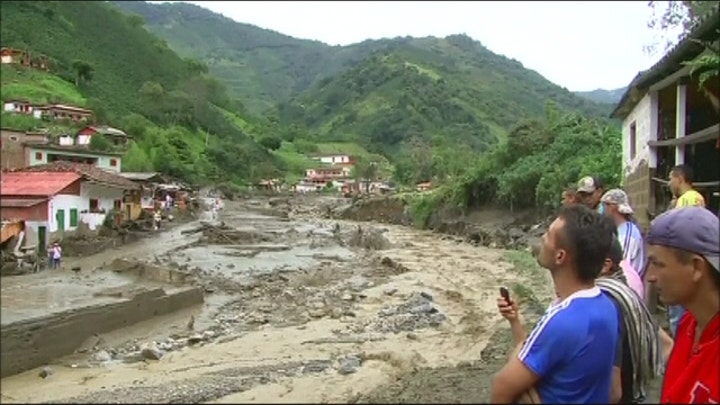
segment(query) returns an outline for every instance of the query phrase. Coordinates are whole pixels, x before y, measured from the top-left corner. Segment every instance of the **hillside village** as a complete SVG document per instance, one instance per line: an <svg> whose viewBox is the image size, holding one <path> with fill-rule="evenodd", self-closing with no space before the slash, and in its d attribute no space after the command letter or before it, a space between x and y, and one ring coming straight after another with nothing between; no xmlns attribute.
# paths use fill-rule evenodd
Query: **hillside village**
<svg viewBox="0 0 720 405"><path fill-rule="evenodd" d="M708 209L720 216L720 78L712 68L698 71L691 65L720 40L720 9L696 21L681 40L622 89L589 91L600 103L553 83L518 61L493 52L468 35L387 38L343 46L299 39L239 22L189 3L1 1L0 190L2 306L0 402L53 403L416 403L489 402L497 373L519 341L517 324L501 311L499 298L515 300L514 316L531 328L558 301L557 268L541 262L549 246L557 208L597 197L596 210L609 218L618 213L645 238L653 219L674 205L671 168L683 163L695 172L693 186ZM666 304L660 303L655 282L639 280L645 291L634 297L622 266L609 252L604 263L616 262L604 280L619 285L628 311L640 313L654 355L667 348L649 338L667 330ZM646 403L659 402L664 376L657 370L641 391ZM624 191L627 204L600 199L610 188ZM599 215L578 210L599 229ZM618 337L637 344L620 326ZM579 189L589 176L593 191ZM572 248L554 247L559 258Z"/></svg>
<svg viewBox="0 0 720 405"><path fill-rule="evenodd" d="M52 241L58 241L83 226L96 233L108 219L117 225L151 215L163 205L167 194L180 205L188 196L189 187L177 182L171 183L158 173L126 172L122 170L122 157L134 139L122 130L95 122L92 110L77 106L58 104L36 105L27 100L2 99L4 113L29 116L38 120L37 130L27 131L2 127L0 144L2 172L0 193L3 227L2 244L17 234L22 226L25 231L25 249L43 255ZM306 171L306 177L294 184L287 184L279 179L264 179L257 182L256 189L275 192L288 191L300 193L333 191L347 195L361 193L384 193L393 190L386 182L354 176L355 158L346 154L316 154L308 157L318 165ZM47 59L39 57L42 63L32 64L28 62L27 52L2 48L2 64L17 65L21 69L48 69ZM77 132L71 132L71 126L63 134L51 134L42 126L46 123L83 125Z"/></svg>

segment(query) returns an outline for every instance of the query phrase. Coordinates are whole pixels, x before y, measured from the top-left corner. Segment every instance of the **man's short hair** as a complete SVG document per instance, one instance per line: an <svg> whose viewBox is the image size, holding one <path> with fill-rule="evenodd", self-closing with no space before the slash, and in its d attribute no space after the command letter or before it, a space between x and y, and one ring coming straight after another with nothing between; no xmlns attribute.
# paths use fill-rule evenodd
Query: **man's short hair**
<svg viewBox="0 0 720 405"><path fill-rule="evenodd" d="M602 270L608 256L616 227L609 221L595 211L581 205L562 207L558 216L564 223L559 235L559 243L570 255L572 262L576 269L578 278L585 283L596 279Z"/></svg>
<svg viewBox="0 0 720 405"><path fill-rule="evenodd" d="M687 184L692 184L694 175L693 168L688 165L682 164L674 166L671 170L671 173L682 178Z"/></svg>

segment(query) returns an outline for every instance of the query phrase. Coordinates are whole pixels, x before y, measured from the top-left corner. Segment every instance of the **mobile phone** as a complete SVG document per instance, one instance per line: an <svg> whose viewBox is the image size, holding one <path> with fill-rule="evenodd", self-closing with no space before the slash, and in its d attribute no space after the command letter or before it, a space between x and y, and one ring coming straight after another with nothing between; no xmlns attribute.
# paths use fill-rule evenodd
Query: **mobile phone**
<svg viewBox="0 0 720 405"><path fill-rule="evenodd" d="M510 299L510 295L509 290L505 287L500 287L500 295L506 300L508 304L512 304L512 300Z"/></svg>

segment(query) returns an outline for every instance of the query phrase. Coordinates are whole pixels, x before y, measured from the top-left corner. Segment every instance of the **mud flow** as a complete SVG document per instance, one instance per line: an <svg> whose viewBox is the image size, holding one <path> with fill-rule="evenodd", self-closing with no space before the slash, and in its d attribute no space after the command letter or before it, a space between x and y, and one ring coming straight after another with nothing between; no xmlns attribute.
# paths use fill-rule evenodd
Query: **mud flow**
<svg viewBox="0 0 720 405"><path fill-rule="evenodd" d="M307 198L253 199L227 203L215 222L207 216L144 240L73 261L65 269L3 279L2 291L3 362L10 358L18 368L33 361L39 363L21 372L10 370L2 381L2 402L102 403L319 402L487 402L492 375L504 361L510 342L509 330L495 309L498 287L508 285L524 304L527 319L535 320L550 299L550 281L528 261L514 260L504 251L475 246L461 240L403 226L326 219L346 203L340 199Z"/></svg>

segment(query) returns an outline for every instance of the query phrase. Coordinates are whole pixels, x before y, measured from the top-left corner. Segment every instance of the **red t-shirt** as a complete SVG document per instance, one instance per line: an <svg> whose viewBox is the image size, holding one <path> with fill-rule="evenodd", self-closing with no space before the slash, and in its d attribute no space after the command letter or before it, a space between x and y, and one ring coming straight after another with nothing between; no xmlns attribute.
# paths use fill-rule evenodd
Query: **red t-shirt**
<svg viewBox="0 0 720 405"><path fill-rule="evenodd" d="M694 344L697 325L695 318L688 310L680 321L677 330L674 346L667 365L662 391L661 403L720 403L720 314L716 314L705 328L697 345Z"/></svg>

